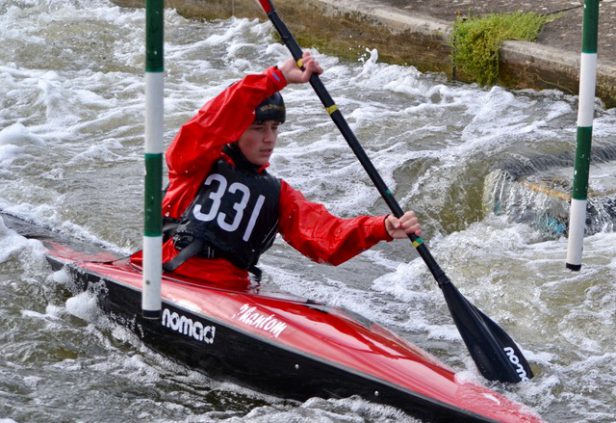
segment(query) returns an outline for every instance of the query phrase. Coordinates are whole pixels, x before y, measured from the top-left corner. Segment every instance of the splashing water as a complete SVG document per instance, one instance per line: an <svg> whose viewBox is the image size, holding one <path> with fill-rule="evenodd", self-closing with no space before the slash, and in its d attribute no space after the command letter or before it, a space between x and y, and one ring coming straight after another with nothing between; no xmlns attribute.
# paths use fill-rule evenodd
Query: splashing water
<svg viewBox="0 0 616 423"><path fill-rule="evenodd" d="M566 238L548 235L515 215L498 215L486 207L485 192L491 192L495 170L508 168L504 163L527 163L537 157L570 154L574 150L576 98L557 92L511 91L448 83L439 75L423 75L412 68L382 64L373 49L354 64L315 52L326 70L323 80L375 165L404 208L417 210L433 255L465 296L500 324L520 343L538 375L529 383L513 386L490 383L491 387L537 410L549 422L611 422L616 420L615 317L616 238L610 227L600 228L585 240L584 267L578 274L565 271ZM139 248L142 224L144 80L144 10L119 8L101 0L11 0L0 3L0 174L0 207L34 220L125 253ZM334 421L413 421L397 411L355 398L335 400L312 399L302 404L265 396L228 383L217 382L149 351L132 333L99 315L87 295L73 296L67 275L50 273L39 243L27 241L0 224L0 302L2 359L0 363L1 415L16 421ZM423 263L405 242L384 243L336 269L311 263L280 241L262 260L267 282L290 292L348 308L389 327L460 371L461 377L481 380L454 326L443 299ZM288 57L287 50L273 39L270 24L242 18L211 22L190 21L166 10L165 142L169 143L178 127L208 99L247 72L258 72ZM308 86L285 88L288 114L271 167L271 171L339 215L388 213L373 186ZM605 147L616 138L616 110L597 110L593 144ZM510 188L499 186L509 196Z"/></svg>

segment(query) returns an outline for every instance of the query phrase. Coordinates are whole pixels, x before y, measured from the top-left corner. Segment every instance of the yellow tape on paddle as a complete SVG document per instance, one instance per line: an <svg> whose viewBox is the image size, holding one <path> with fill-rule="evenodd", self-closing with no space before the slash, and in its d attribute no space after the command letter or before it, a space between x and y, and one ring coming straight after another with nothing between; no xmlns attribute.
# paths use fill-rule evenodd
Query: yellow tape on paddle
<svg viewBox="0 0 616 423"><path fill-rule="evenodd" d="M333 104L333 105L326 108L327 113L330 115L332 115L336 110L337 112L338 108L336 104Z"/></svg>

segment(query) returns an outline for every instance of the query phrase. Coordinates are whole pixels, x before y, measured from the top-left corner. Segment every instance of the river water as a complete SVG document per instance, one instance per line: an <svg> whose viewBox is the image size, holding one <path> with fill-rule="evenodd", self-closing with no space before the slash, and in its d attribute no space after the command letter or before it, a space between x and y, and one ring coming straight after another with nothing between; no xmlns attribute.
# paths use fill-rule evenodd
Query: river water
<svg viewBox="0 0 616 423"><path fill-rule="evenodd" d="M420 74L414 68L380 64L377 51L369 51L357 62L343 62L314 50L326 70L322 78L372 160L404 208L415 209L423 222L424 237L438 262L466 297L505 328L520 344L538 375L529 383L512 386L482 380L456 330L438 288L418 255L403 241L382 244L337 268L311 263L280 241L262 260L266 283L301 296L344 306L386 326L435 355L468 378L477 380L536 410L549 422L614 422L616 405L616 235L611 224L601 226L585 239L583 271L575 273L565 270L566 238L551 232L514 206L496 207L495 191L514 189L527 210L542 212L546 201L511 184L495 186L495 172L524 166L540 156L571 155L575 148L576 98L557 91L509 91L446 82L441 76ZM121 9L103 0L1 0L0 15L0 207L82 238L103 243L125 254L140 247L142 229L144 70L144 10ZM71 296L64 273L52 273L37 242L23 239L0 223L0 420L4 422L76 421L83 422L304 422L414 421L396 409L375 405L356 398L325 400L316 398L300 403L267 396L229 383L213 380L149 350L135 336L98 313L94 299L85 294ZM211 96L247 72L257 72L288 57L286 49L274 40L270 24L254 20L190 21L166 11L165 143L170 141L178 127ZM387 213L386 207L308 85L284 89L289 114L272 161L271 171L339 215ZM606 148L616 140L616 109L605 110L598 104L593 145ZM601 168L602 175L616 169L608 163Z"/></svg>

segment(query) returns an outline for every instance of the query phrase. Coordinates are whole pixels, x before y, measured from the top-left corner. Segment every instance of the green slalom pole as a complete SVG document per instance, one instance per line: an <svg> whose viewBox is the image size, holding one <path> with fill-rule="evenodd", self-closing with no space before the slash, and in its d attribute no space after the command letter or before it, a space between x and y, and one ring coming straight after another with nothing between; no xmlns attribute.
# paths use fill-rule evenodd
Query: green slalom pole
<svg viewBox="0 0 616 423"><path fill-rule="evenodd" d="M594 105L596 81L599 4L599 0L585 0L584 5L582 48L580 67L579 98L577 126L577 143L570 211L568 245L566 264L567 268L576 271L581 270L581 264L586 215L588 184L591 151L592 129L594 113Z"/></svg>
<svg viewBox="0 0 616 423"><path fill-rule="evenodd" d="M145 67L146 97L145 136L145 185L144 208L143 265L142 313L144 318L156 319L161 317L162 237L162 218L161 213L162 185L164 85L163 37L164 29L164 0L146 0L146 54Z"/></svg>

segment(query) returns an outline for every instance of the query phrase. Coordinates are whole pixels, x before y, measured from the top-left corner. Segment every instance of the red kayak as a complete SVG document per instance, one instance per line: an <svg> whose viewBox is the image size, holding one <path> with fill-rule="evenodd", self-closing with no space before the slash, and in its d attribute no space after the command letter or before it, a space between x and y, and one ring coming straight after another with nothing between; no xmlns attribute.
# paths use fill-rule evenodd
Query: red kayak
<svg viewBox="0 0 616 423"><path fill-rule="evenodd" d="M465 422L541 422L540 418L531 410L479 384L457 380L455 372L425 352L377 324L346 310L286 295L224 290L196 284L184 279L164 277L162 287L162 320L149 320L141 318L141 271L127 260L102 248L63 238L60 234L6 214L1 214L6 225L24 236L39 239L47 249L48 260L55 270L66 267L81 291L96 286L100 307L140 336L146 344L172 358L204 372L213 378L229 380L273 395L300 400L312 397L348 397L356 394L367 400L392 405L424 421Z"/></svg>

